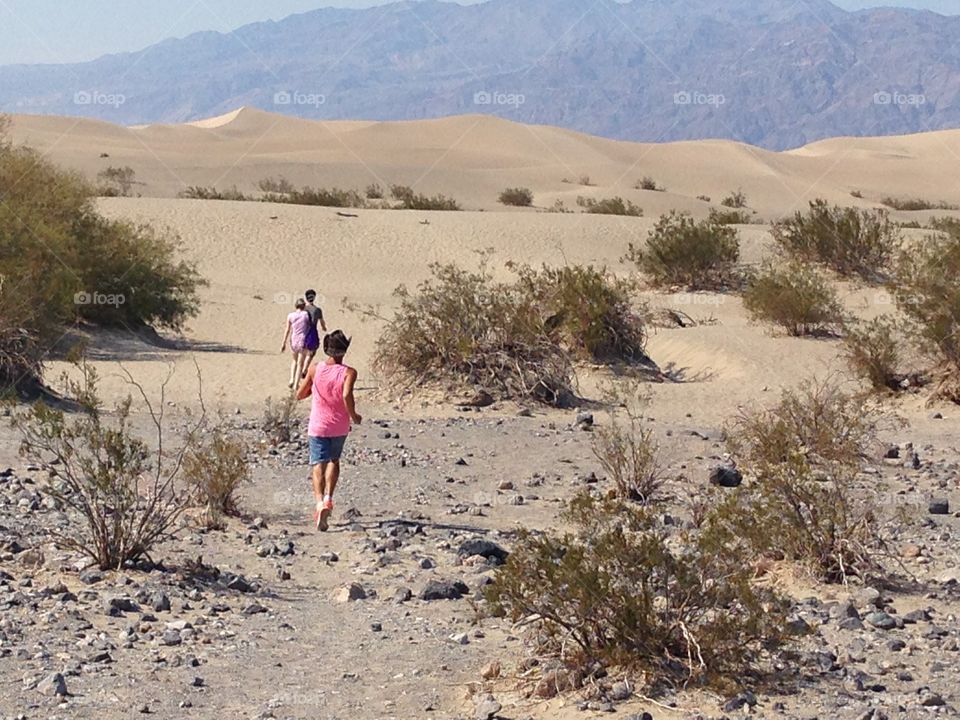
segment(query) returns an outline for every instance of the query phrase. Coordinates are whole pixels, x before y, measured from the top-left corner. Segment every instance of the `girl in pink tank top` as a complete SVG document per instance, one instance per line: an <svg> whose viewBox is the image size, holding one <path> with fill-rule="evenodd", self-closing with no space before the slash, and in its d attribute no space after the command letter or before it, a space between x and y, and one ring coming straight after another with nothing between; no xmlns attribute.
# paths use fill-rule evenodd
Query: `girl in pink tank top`
<svg viewBox="0 0 960 720"><path fill-rule="evenodd" d="M311 366L297 394L299 400L311 398L311 410L308 429L313 488L316 501L314 520L317 530L327 531L329 518L334 506L333 497L340 476L340 462L346 439L353 423L362 424L362 417L356 410L354 395L357 371L343 363L343 359L350 345L350 340L339 330L324 337L323 346L327 359L324 363Z"/></svg>

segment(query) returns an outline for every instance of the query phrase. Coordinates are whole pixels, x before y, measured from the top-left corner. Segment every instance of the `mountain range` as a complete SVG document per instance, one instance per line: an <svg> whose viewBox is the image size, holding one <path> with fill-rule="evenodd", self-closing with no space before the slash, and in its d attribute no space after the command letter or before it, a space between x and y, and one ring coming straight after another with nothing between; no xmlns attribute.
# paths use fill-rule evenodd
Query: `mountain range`
<svg viewBox="0 0 960 720"><path fill-rule="evenodd" d="M471 113L491 114L522 122L553 125L617 139L651 142L724 137L772 149L794 148L825 137L903 134L960 126L960 17L903 9L844 11L826 0L495 0L468 6L434 0L405 1L363 10L324 9L246 26L231 33L206 32L162 42L138 52L106 56L91 62L63 65L13 65L0 67L0 112L86 116L129 125L191 121L246 106L312 119L408 120Z"/></svg>

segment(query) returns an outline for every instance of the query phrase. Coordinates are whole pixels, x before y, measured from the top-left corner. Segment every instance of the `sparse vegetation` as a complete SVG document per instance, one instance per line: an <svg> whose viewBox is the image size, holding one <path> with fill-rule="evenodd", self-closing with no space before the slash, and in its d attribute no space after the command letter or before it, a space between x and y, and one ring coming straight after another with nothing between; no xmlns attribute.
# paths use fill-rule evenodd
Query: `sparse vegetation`
<svg viewBox="0 0 960 720"><path fill-rule="evenodd" d="M844 341L844 355L848 365L855 375L866 381L876 391L901 391L905 380L912 379L911 385L920 384L920 378L916 377L910 378L901 371L903 339L898 336L896 323L888 315L855 324L848 324Z"/></svg>
<svg viewBox="0 0 960 720"><path fill-rule="evenodd" d="M441 194L432 196L416 193L408 186L394 185L391 188L391 196L401 203L401 208L411 210L440 211L458 211L462 208L456 201Z"/></svg>
<svg viewBox="0 0 960 720"><path fill-rule="evenodd" d="M742 190L738 190L722 199L720 204L725 207L736 209L743 209L747 208L747 198L745 194Z"/></svg>
<svg viewBox="0 0 960 720"><path fill-rule="evenodd" d="M620 393L610 400L618 408L611 411L608 422L595 430L592 448L594 455L607 475L614 483L618 499L651 505L660 499L660 494L665 478L659 459L659 450L652 432L646 425L643 410L646 405L646 399L636 392L624 398Z"/></svg>
<svg viewBox="0 0 960 720"><path fill-rule="evenodd" d="M250 468L243 443L230 437L220 425L205 433L190 447L183 459L183 471L185 482L193 491L196 499L205 509L205 518L208 528L222 528L225 517L239 515L237 492L243 484L250 481Z"/></svg>
<svg viewBox="0 0 960 720"><path fill-rule="evenodd" d="M634 189L649 191L666 192L666 188L659 185L657 183L652 177L646 176L637 182Z"/></svg>
<svg viewBox="0 0 960 720"><path fill-rule="evenodd" d="M826 277L810 266L795 262L782 266L768 265L749 279L743 298L745 308L754 320L769 322L783 328L792 336L802 336L835 333L844 322L843 311L838 296Z"/></svg>
<svg viewBox="0 0 960 720"><path fill-rule="evenodd" d="M338 188L318 188L305 187L297 189L291 189L282 194L268 193L261 198L262 202L283 203L297 205L342 208L363 208L366 204L365 199L355 190L349 190Z"/></svg>
<svg viewBox="0 0 960 720"><path fill-rule="evenodd" d="M869 281L883 280L901 243L900 231L885 211L862 210L829 206L826 201L818 199L810 203L809 211L805 214L799 212L792 218L780 221L772 227L773 239L788 256L802 262L815 262L824 264L843 276L856 276Z"/></svg>
<svg viewBox="0 0 960 720"><path fill-rule="evenodd" d="M179 198L186 199L228 201L252 201L256 199L247 195L240 191L235 187L227 190L221 191L213 187L195 186L189 186L178 194Z"/></svg>
<svg viewBox="0 0 960 720"><path fill-rule="evenodd" d="M850 193L852 197L859 199L863 199L863 197L864 197L862 192L858 190L854 190Z"/></svg>
<svg viewBox="0 0 960 720"><path fill-rule="evenodd" d="M645 246L630 244L626 259L633 263L657 285L682 286L691 289L724 289L735 283L734 273L739 256L739 240L736 230L711 220L696 222L691 215L674 211L661 217L649 237Z"/></svg>
<svg viewBox="0 0 960 720"><path fill-rule="evenodd" d="M713 202L710 196L704 195L700 195L696 197L698 198L697 199L703 202L709 203Z"/></svg>
<svg viewBox="0 0 960 720"><path fill-rule="evenodd" d="M97 177L100 184L97 189L97 193L102 196L109 197L126 197L130 196L133 186L136 182L135 177L135 172L130 166L118 167L111 166L99 172Z"/></svg>
<svg viewBox="0 0 960 720"><path fill-rule="evenodd" d="M290 181L283 177L277 178L270 177L259 180L258 187L264 193L285 195L294 193L296 189Z"/></svg>
<svg viewBox="0 0 960 720"><path fill-rule="evenodd" d="M888 197L882 198L881 203L886 206L895 210L902 211L946 210L960 210L960 206L943 201L933 202L921 199L903 198Z"/></svg>
<svg viewBox="0 0 960 720"><path fill-rule="evenodd" d="M753 220L751 214L743 210L728 209L726 210L719 210L715 208L711 209L708 217L709 221L718 225L726 225L751 224Z"/></svg>
<svg viewBox="0 0 960 720"><path fill-rule="evenodd" d="M368 185L365 191L365 195L367 199L376 200L384 199L384 190L378 183L374 183L369 185Z"/></svg>
<svg viewBox="0 0 960 720"><path fill-rule="evenodd" d="M522 207L528 207L532 205L534 197L533 192L527 188L515 187L517 188L508 188L499 194L499 202L504 205Z"/></svg>
<svg viewBox="0 0 960 720"><path fill-rule="evenodd" d="M267 398L264 405L264 409L261 421L261 429L273 446L289 443L292 439L298 422L295 416L296 400L292 395L288 395L281 401L277 402L271 398Z"/></svg>
<svg viewBox="0 0 960 720"><path fill-rule="evenodd" d="M861 468L861 460L875 436L878 419L861 398L844 392L834 383L813 382L803 391L785 391L775 407L747 411L728 432L731 451L750 480L728 497L706 521L706 535L717 534L717 543L743 547L735 556L783 558L804 563L820 578L829 582L844 582L852 576L867 580L880 570L878 558L883 548L876 496L857 486L857 475Z"/></svg>
<svg viewBox="0 0 960 720"><path fill-rule="evenodd" d="M577 204L584 209L586 213L639 217L643 217L643 210L628 200L626 201L622 198L618 196L613 198L597 199L581 196L577 198Z"/></svg>
<svg viewBox="0 0 960 720"><path fill-rule="evenodd" d="M68 415L41 402L14 416L14 424L22 434L21 452L33 462L51 464L56 473L42 491L68 514L70 522L51 533L59 545L88 557L103 570L117 570L148 556L156 545L176 532L179 519L189 506L189 496L180 490L179 483L184 457L195 445L196 433L203 421L202 416L183 440L181 449L171 454L165 443L163 392L156 410L141 387L128 378L137 392L137 405L146 408L155 430L150 444L133 433L131 425L132 400L129 396L107 412L97 395L95 371L83 365L83 377L80 381L65 380L67 393L80 405L80 412Z"/></svg>
<svg viewBox="0 0 960 720"><path fill-rule="evenodd" d="M565 517L575 532L534 534L523 530L519 542L487 592L494 610L516 620L536 621L531 638L535 654L557 659L561 666L534 691L542 698L583 685L589 673L612 668L646 677L647 683L711 684L727 688L742 682L745 668L754 667L764 654L787 643L785 627L786 603L772 590L753 583L752 570L740 557L710 543L711 537L696 532L676 543L655 515L637 505L598 501L582 495L570 505Z"/></svg>

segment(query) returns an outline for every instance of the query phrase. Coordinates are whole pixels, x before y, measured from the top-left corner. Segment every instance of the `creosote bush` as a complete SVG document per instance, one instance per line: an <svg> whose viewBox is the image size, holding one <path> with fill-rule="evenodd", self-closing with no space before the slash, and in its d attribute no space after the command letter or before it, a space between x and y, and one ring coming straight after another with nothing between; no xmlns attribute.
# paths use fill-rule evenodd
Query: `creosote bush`
<svg viewBox="0 0 960 720"><path fill-rule="evenodd" d="M782 266L770 265L763 268L749 279L743 297L744 306L753 320L769 322L782 328L795 337L836 333L844 321L843 310L837 294L826 277L810 266L797 263L791 263Z"/></svg>
<svg viewBox="0 0 960 720"><path fill-rule="evenodd" d="M604 471L613 482L619 499L651 505L658 500L665 479L659 459L659 450L652 431L646 425L643 411L647 400L635 391L627 396L617 391L610 400L619 408L610 412L608 422L596 428L593 436L592 451Z"/></svg>
<svg viewBox="0 0 960 720"><path fill-rule="evenodd" d="M250 481L251 476L245 445L240 441L231 437L221 425L203 434L184 456L183 471L185 482L193 491L196 499L205 509L205 518L209 528L222 528L224 517L239 515L237 492L242 485Z"/></svg>
<svg viewBox="0 0 960 720"><path fill-rule="evenodd" d="M715 208L711 208L708 219L712 223L723 225L752 224L753 220L751 214L744 210L730 209L719 210Z"/></svg>
<svg viewBox="0 0 960 720"><path fill-rule="evenodd" d="M129 563L148 558L153 547L176 532L179 519L190 505L189 495L181 487L183 457L194 447L203 417L188 431L177 452L167 448L163 410L165 402L163 390L156 410L141 387L128 377L138 396L137 405L146 408L154 432L149 444L132 430L132 398L128 396L108 412L103 407L96 390L96 375L92 368L82 365L82 380L65 379L67 395L73 397L81 409L71 415L40 402L14 416L14 425L22 435L21 453L34 463L49 464L56 473L42 491L68 514L68 524L51 532L56 543L87 557L103 570L120 569Z"/></svg>
<svg viewBox="0 0 960 720"><path fill-rule="evenodd" d="M736 209L743 209L747 208L747 197L742 190L737 190L721 200L721 205L725 207Z"/></svg>
<svg viewBox="0 0 960 720"><path fill-rule="evenodd" d="M421 193L415 193L409 186L393 185L391 189L391 196L401 203L401 209L431 211L458 211L462 209L458 202L441 194L433 196L428 196Z"/></svg>
<svg viewBox="0 0 960 720"><path fill-rule="evenodd" d="M495 611L516 620L535 620L535 653L562 661L574 686L584 683L592 673L609 668L644 675L650 685L711 684L725 689L743 682L766 654L786 644L785 624L786 604L773 590L754 584L750 567L741 558L712 543L712 536L697 533L673 539L654 513L635 504L598 501L584 494L572 502L564 517L573 527L572 533L535 535L526 531L486 593Z"/></svg>
<svg viewBox="0 0 960 720"><path fill-rule="evenodd" d="M280 401L275 401L269 397L265 400L263 413L260 426L273 446L288 443L292 440L298 421L296 417L296 401L294 395L289 395Z"/></svg>
<svg viewBox="0 0 960 720"><path fill-rule="evenodd" d="M210 200L223 201L252 201L254 198L244 193L235 187L222 191L214 187L196 186L189 186L179 193L178 197L182 199Z"/></svg>
<svg viewBox="0 0 960 720"><path fill-rule="evenodd" d="M735 271L739 255L739 238L736 230L711 220L697 222L689 214L673 212L662 216L650 234L645 246L630 244L626 260L632 262L656 284L663 286L682 286L689 289L724 289L736 283Z"/></svg>
<svg viewBox="0 0 960 720"><path fill-rule="evenodd" d="M903 356L902 350L904 342L898 331L897 323L888 315L867 321L848 324L844 339L844 356L853 374L867 382L873 390L898 392L904 389L905 380L910 387L922 384L923 378L916 374L909 375L902 372Z"/></svg>
<svg viewBox="0 0 960 720"><path fill-rule="evenodd" d="M741 487L731 492L705 522L705 532L726 546L738 547L737 556L783 558L804 563L820 578L829 582L843 582L852 577L869 579L881 570L878 559L884 548L877 496L857 483L863 457L874 439L879 418L860 397L845 392L834 383L813 381L804 391L785 391L777 406L746 411L728 431L730 450L748 479Z"/></svg>
<svg viewBox="0 0 960 720"><path fill-rule="evenodd" d="M652 177L646 176L638 181L635 186L635 189L660 192L665 192L667 189L659 185Z"/></svg>
<svg viewBox="0 0 960 720"><path fill-rule="evenodd" d="M945 210L959 210L960 206L942 201L933 202L921 199L906 198L908 199L889 197L882 198L881 203L890 208L901 211Z"/></svg>
<svg viewBox="0 0 960 720"><path fill-rule="evenodd" d="M857 276L868 281L884 280L901 243L900 230L885 211L865 210L829 206L826 201L818 199L810 203L809 211L805 214L798 212L792 218L783 220L774 225L771 232L775 242L788 257L803 262L823 263L844 277Z"/></svg>
<svg viewBox="0 0 960 720"><path fill-rule="evenodd" d="M111 166L99 172L97 177L100 184L97 189L98 195L110 197L111 196L128 197L131 193L132 188L135 183L135 172L130 166L118 167Z"/></svg>
<svg viewBox="0 0 960 720"><path fill-rule="evenodd" d="M622 198L618 196L613 198L597 199L581 196L577 198L577 204L584 209L586 213L638 217L643 217L643 210L630 201Z"/></svg>
<svg viewBox="0 0 960 720"><path fill-rule="evenodd" d="M528 188L515 187L517 188L508 188L501 192L499 196L499 202L504 205L520 207L530 207L534 199L534 193Z"/></svg>

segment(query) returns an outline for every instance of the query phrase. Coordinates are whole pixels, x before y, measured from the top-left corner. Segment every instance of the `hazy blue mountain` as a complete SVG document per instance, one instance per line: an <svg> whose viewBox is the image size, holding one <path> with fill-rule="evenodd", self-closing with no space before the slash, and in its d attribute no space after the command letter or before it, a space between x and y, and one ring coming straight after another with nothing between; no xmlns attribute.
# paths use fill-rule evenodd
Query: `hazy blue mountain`
<svg viewBox="0 0 960 720"><path fill-rule="evenodd" d="M179 122L221 114L244 104L304 117L327 119L410 119L479 112L632 140L668 140L724 137L781 150L829 136L897 134L960 126L960 18L907 10L880 9L847 13L826 0L567 0L497 0L469 6L426 0L363 10L326 9L244 27L231 34L203 33L161 43L140 52L108 56L82 65L0 66L0 109L11 112L81 115L123 123Z"/></svg>

